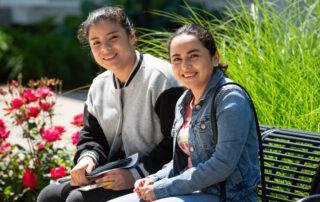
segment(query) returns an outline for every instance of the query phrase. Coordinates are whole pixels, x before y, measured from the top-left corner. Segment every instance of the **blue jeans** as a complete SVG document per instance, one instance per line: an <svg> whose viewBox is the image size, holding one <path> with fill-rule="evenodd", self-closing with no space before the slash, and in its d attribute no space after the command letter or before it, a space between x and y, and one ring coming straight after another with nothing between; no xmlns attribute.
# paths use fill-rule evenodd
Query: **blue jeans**
<svg viewBox="0 0 320 202"><path fill-rule="evenodd" d="M220 198L218 196L211 194L207 194L200 191L197 191L187 195L173 196L157 200L154 202L220 202ZM138 198L136 193L132 193L132 194L125 195L114 199L109 201L110 202L129 202L127 201L134 202L144 202L146 201ZM257 202L258 200L256 192L251 194L246 197L246 198L239 201L246 202Z"/></svg>

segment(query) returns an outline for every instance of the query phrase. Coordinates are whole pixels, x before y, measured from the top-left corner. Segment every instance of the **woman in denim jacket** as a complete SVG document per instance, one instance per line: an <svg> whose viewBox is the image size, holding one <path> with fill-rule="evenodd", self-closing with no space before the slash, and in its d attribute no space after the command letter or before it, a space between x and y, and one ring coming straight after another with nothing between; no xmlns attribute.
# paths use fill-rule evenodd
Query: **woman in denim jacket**
<svg viewBox="0 0 320 202"><path fill-rule="evenodd" d="M222 197L220 186L220 182L225 181L226 201L258 201L256 189L260 181L260 170L258 156L258 143L256 131L256 123L253 110L246 94L238 87L234 85L227 86L221 89L215 99L218 141L214 144L210 117L212 100L218 86L231 81L225 77L226 66L219 69L219 55L213 38L209 31L198 25L189 24L178 29L168 41L170 59L173 71L177 79L188 88L178 101L176 106L175 119L173 126L172 133L174 140L174 156L172 161L164 166L162 170L141 180L136 181L134 190L137 194L131 194L118 198L113 201L139 201L140 199L150 201L220 201Z"/></svg>

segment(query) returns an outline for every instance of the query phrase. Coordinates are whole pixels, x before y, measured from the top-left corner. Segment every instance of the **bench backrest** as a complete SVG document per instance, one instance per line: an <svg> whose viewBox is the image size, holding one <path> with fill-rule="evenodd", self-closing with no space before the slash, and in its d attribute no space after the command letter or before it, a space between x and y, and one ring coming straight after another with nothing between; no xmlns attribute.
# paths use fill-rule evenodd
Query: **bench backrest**
<svg viewBox="0 0 320 202"><path fill-rule="evenodd" d="M312 184L314 179L318 180L313 184L318 186L319 180L316 176L317 171L320 161L320 134L318 133L292 129L286 129L270 126L260 125L261 134L263 146L264 160L265 169L266 197L267 201L295 201L305 196L308 196L311 190L316 188ZM259 187L259 195L261 198L261 187Z"/></svg>

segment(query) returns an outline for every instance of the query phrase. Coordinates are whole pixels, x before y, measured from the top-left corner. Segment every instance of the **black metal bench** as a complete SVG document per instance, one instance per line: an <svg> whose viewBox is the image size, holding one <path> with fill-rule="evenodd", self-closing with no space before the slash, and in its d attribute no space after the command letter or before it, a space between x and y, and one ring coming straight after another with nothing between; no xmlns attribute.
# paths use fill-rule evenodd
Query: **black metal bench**
<svg viewBox="0 0 320 202"><path fill-rule="evenodd" d="M267 201L296 201L317 191L319 182L319 174L316 175L320 161L320 133L310 132L292 129L287 129L264 125L260 125L264 158L265 192ZM259 188L259 198L262 194L261 186Z"/></svg>

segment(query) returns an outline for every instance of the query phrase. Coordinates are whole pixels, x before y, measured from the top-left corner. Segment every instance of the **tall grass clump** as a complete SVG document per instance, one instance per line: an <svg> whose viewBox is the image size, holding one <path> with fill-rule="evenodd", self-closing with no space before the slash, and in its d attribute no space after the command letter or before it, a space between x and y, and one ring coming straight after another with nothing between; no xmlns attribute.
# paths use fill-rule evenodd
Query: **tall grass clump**
<svg viewBox="0 0 320 202"><path fill-rule="evenodd" d="M222 21L204 10L191 8L186 4L190 16L182 16L161 11L154 11L155 14L167 17L181 25L189 23L195 23L206 27L211 30L215 37L220 54L220 60L229 64L228 72L232 80L241 84L248 90L255 104L260 123L275 126L320 132L320 0L281 1L282 7L277 6L277 3L264 0L255 0L250 4L245 4L241 1L236 5L227 5ZM161 31L141 30L139 49L166 58L166 50L164 44L171 32L165 30Z"/></svg>

